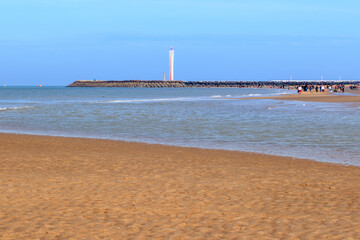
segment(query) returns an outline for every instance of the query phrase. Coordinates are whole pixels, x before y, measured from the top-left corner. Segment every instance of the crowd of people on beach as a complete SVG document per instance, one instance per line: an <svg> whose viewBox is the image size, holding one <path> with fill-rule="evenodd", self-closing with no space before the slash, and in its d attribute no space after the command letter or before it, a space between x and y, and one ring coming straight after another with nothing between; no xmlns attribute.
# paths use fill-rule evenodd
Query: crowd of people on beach
<svg viewBox="0 0 360 240"><path fill-rule="evenodd" d="M325 85L327 86L321 85L309 85L305 84L305 85L296 87L299 94L303 92L313 92L313 89L316 93L321 92L340 92L344 93L345 91L345 85ZM354 85L353 87L358 87Z"/></svg>
<svg viewBox="0 0 360 240"><path fill-rule="evenodd" d="M357 85L353 85L349 86L350 90L359 90L359 86L360 87L358 83Z"/></svg>

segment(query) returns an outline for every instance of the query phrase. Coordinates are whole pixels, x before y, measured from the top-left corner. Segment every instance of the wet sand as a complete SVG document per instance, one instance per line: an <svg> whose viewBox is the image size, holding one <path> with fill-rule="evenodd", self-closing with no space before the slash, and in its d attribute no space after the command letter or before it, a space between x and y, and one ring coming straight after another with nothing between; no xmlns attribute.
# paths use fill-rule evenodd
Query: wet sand
<svg viewBox="0 0 360 240"><path fill-rule="evenodd" d="M8 134L0 134L0 239L269 239L360 239L360 168L283 157L241 152L174 147L117 141Z"/></svg>

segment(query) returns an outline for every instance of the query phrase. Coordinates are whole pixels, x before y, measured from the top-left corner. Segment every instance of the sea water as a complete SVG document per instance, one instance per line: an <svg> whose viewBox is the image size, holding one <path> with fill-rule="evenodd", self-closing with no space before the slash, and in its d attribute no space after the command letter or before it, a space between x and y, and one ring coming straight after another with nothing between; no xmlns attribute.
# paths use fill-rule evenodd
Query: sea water
<svg viewBox="0 0 360 240"><path fill-rule="evenodd" d="M317 103L263 99L254 99L240 100L234 98L244 98L260 96L273 96L295 92L281 89L208 88L76 88L54 87L0 87L0 132L79 137L97 138L154 143L182 146L255 152L309 159L342 164L360 165L360 105L356 103Z"/></svg>

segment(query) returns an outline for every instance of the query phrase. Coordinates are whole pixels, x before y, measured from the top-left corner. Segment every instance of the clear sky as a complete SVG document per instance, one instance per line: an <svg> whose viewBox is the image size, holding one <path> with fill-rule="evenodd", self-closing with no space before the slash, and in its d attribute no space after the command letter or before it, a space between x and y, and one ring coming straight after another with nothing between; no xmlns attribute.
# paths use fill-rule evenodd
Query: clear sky
<svg viewBox="0 0 360 240"><path fill-rule="evenodd" d="M169 66L168 51L172 45L175 51L174 79L185 80L256 80L289 79L291 74L294 79L320 79L322 75L327 79L338 79L340 75L345 79L360 79L360 0L292 0L216 0L38 0L0 0L0 84L15 85L66 85L78 79L98 79L113 80L136 79L162 79L164 71L169 77Z"/></svg>

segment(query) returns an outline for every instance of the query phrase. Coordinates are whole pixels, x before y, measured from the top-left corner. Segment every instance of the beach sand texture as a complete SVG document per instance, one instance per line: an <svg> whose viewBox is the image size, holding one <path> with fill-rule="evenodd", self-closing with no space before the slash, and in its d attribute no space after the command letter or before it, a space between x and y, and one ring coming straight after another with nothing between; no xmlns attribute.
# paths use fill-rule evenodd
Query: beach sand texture
<svg viewBox="0 0 360 240"><path fill-rule="evenodd" d="M0 239L269 239L360 239L360 168L266 155L218 150L207 150L105 140L7 134L0 134Z"/></svg>
<svg viewBox="0 0 360 240"><path fill-rule="evenodd" d="M292 95L288 95L273 97L270 99L283 100L292 100L296 101L313 102L330 102L334 103L338 102L339 103L344 102L351 103L351 102L355 103L359 103L360 101L360 95L353 96L349 95L343 95L325 94L317 93L319 94L313 93L309 94L305 93L300 93L302 94Z"/></svg>
<svg viewBox="0 0 360 240"><path fill-rule="evenodd" d="M236 98L240 100L261 99L265 99L284 100L294 101L313 102L319 102L340 103L360 103L360 95L338 95L327 93L317 93L311 92L313 93L303 92L305 93L297 94L285 94L280 96L262 97L256 97ZM351 93L356 94L354 90L353 92Z"/></svg>

